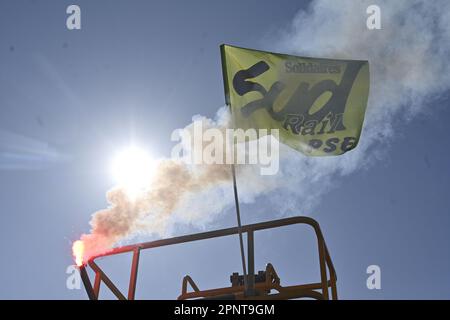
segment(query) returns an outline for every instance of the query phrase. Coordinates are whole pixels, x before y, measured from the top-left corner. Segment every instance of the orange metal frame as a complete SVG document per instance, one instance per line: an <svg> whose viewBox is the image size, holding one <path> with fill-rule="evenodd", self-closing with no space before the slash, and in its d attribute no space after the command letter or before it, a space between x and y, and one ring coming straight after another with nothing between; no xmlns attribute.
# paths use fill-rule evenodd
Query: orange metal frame
<svg viewBox="0 0 450 320"><path fill-rule="evenodd" d="M284 219L270 221L242 226L242 232L247 234L248 276L248 290L244 291L243 286L235 286L224 288L201 291L189 276L184 277L182 285L182 293L177 299L212 298L219 296L229 295L235 299L288 299L299 298L330 299L329 291L331 287L331 299L337 299L336 274L325 242L319 225L314 219L307 217L293 217ZM266 281L262 283L255 283L254 248L254 232L295 224L305 224L310 226L314 229L317 239L321 280L319 283L306 284L282 287L275 270L270 263L266 268ZM134 300L135 296L140 253L141 250L226 236L238 234L238 227L230 228L194 234L159 240L116 248L107 253L91 258L88 263L80 267L80 274L88 296L92 300L98 300L101 283L105 284L118 299L125 300ZM94 260L99 258L133 251L133 256L127 297L119 290ZM94 284L91 283L86 269L89 265L95 273ZM195 291L187 292L187 284L189 284ZM271 290L278 291L274 294L270 294Z"/></svg>

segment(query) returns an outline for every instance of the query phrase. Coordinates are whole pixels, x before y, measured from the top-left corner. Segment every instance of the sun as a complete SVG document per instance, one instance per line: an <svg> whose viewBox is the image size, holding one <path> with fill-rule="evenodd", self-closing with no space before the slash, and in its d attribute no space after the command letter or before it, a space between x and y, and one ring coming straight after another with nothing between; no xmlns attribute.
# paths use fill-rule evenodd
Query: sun
<svg viewBox="0 0 450 320"><path fill-rule="evenodd" d="M148 187L155 170L155 161L150 154L146 150L133 146L125 149L118 153L113 160L111 169L114 180L120 187L124 188L127 194L131 199L135 199L140 193Z"/></svg>

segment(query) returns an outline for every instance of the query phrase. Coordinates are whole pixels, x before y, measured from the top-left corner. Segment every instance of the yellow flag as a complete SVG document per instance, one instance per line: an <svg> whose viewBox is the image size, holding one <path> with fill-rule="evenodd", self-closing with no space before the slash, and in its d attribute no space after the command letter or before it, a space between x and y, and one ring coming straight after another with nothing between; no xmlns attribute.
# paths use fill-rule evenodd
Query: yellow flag
<svg viewBox="0 0 450 320"><path fill-rule="evenodd" d="M236 47L222 44L221 52L226 101L231 108L234 127L245 129L279 129L279 140L291 147L308 155L315 156L340 155L356 147L360 137L368 98L369 86L369 61L312 58L273 53Z"/></svg>

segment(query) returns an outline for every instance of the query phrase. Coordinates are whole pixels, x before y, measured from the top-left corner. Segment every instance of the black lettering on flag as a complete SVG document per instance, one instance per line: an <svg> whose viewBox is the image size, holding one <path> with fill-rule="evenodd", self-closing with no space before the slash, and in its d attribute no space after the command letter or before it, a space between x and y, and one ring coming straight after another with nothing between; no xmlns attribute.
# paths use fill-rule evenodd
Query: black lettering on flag
<svg viewBox="0 0 450 320"><path fill-rule="evenodd" d="M290 128L292 132L292 133L297 134L301 133L300 132L301 127L303 123L304 116L302 115L287 115L283 125L284 129L288 130Z"/></svg>
<svg viewBox="0 0 450 320"><path fill-rule="evenodd" d="M357 141L355 137L345 137L343 141L341 146L341 150L344 152L346 152L356 147L356 145Z"/></svg>
<svg viewBox="0 0 450 320"><path fill-rule="evenodd" d="M322 140L316 139L311 139L309 142L309 146L315 149L316 149L320 148L323 143Z"/></svg>
<svg viewBox="0 0 450 320"><path fill-rule="evenodd" d="M325 144L328 146L322 150L325 152L328 153L334 152L336 149L336 144L339 143L339 138L334 137L336 138L331 138L326 141Z"/></svg>
<svg viewBox="0 0 450 320"><path fill-rule="evenodd" d="M309 83L305 82L301 82L285 106L278 112L274 111L273 107L276 99L285 87L285 85L279 81L274 82L268 92L259 82L247 81L264 73L270 69L269 65L265 61L260 61L247 69L238 71L234 76L233 81L233 86L236 92L241 96L249 92L260 92L263 98L253 101L242 107L241 112L246 117L250 116L253 112L259 109L266 109L273 119L279 121L285 121L289 115L295 114L303 116L303 120L305 124L315 120L316 125L331 114L336 115L330 123L331 128L329 133L346 129L342 121L348 97L357 75L364 64L362 61L349 61L339 84L334 81L329 79L321 81L311 87ZM309 113L315 102L324 92L332 92L331 98L318 110L312 114ZM323 133L325 124L319 132ZM307 134L311 134L309 130Z"/></svg>

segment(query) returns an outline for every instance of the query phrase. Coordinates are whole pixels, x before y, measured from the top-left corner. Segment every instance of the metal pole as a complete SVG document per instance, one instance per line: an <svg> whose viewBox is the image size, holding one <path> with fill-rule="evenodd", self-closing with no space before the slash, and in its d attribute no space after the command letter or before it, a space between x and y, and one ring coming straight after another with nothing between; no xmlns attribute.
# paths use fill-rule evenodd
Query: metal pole
<svg viewBox="0 0 450 320"><path fill-rule="evenodd" d="M254 288L255 290L255 272L254 251L254 232L252 231L248 231L247 234L247 243L248 265L248 275L249 279L248 284L248 295L255 295Z"/></svg>
<svg viewBox="0 0 450 320"><path fill-rule="evenodd" d="M101 283L101 274L98 272L95 273L94 288L94 292L98 300L99 296Z"/></svg>
<svg viewBox="0 0 450 320"><path fill-rule="evenodd" d="M136 248L133 253L132 265L130 277L129 287L128 296L128 300L134 300L135 296L137 277L138 269L140 252L140 248Z"/></svg>
<svg viewBox="0 0 450 320"><path fill-rule="evenodd" d="M329 298L328 285L327 272L325 258L325 254L324 245L321 233L318 237L319 257L319 261L321 277L322 291L323 296L325 300L328 300Z"/></svg>
<svg viewBox="0 0 450 320"><path fill-rule="evenodd" d="M95 294L88 276L86 269L84 265L80 266L79 265L79 270L81 278L88 296L90 300L97 300L97 296Z"/></svg>
<svg viewBox="0 0 450 320"><path fill-rule="evenodd" d="M233 179L233 183L234 195L236 211L237 216L238 230L240 245L241 257L243 270L244 278L244 284L245 292L246 294L248 290L247 273L246 266L244 249L242 232L242 228L240 214L239 202L238 197L236 179L235 168L234 164L231 164L232 175Z"/></svg>

